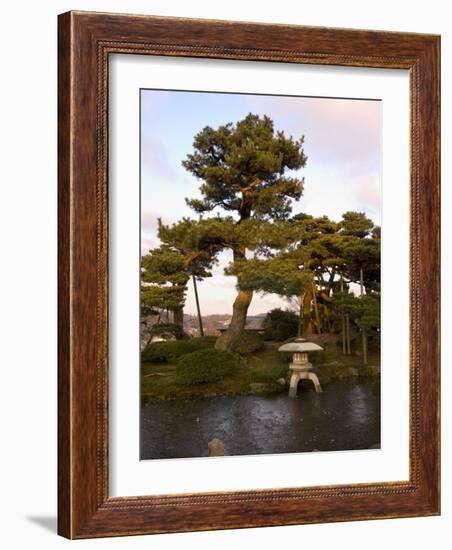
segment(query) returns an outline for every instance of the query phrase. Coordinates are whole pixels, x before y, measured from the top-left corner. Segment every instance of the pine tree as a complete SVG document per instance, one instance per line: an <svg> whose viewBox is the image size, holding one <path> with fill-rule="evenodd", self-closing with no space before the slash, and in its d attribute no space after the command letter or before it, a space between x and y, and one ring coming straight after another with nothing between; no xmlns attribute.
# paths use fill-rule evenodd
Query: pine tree
<svg viewBox="0 0 452 550"><path fill-rule="evenodd" d="M251 113L236 124L229 123L214 129L208 126L195 136L193 146L195 151L181 164L202 182L200 189L202 199L187 199L187 204L196 212L202 215L217 210L229 214L237 225L242 224L248 220L266 220L270 221L287 219L291 213L291 203L302 196L304 180L286 175L288 170L297 170L305 166L307 158L303 150L303 136L298 140L286 136L280 131L275 131L273 122L268 116L260 117ZM253 296L253 288L246 288L240 271L236 271L238 293L234 303L232 317L228 330L218 338L216 347L220 349L229 349L233 340L243 331L249 306ZM240 239L229 244L233 253L234 264L247 262L247 242Z"/></svg>
<svg viewBox="0 0 452 550"><path fill-rule="evenodd" d="M188 277L184 269L184 264L182 256L167 246L162 245L161 247L153 249L146 255L142 257L141 266L141 296L142 312L149 309L175 313L182 310L185 299Z"/></svg>
<svg viewBox="0 0 452 550"><path fill-rule="evenodd" d="M201 310L197 284L204 279L211 276L211 270L216 260L217 254L224 248L227 238L228 226L233 225L225 220L193 220L184 218L180 221L170 226L158 221L158 238L181 259L181 268L187 276L187 281L191 279L194 291L197 310L199 330L200 336L204 335ZM176 322L182 317L180 324L183 323L182 307L174 312L180 316L174 321Z"/></svg>
<svg viewBox="0 0 452 550"><path fill-rule="evenodd" d="M376 320L376 307L379 308L380 276L381 263L380 256L381 252L380 229L362 213L348 212L343 215L340 232L343 238L342 251L344 262L343 274L351 281L359 284L361 304L361 313L358 322L362 337L362 345L363 363L367 365L367 333L370 326L370 319ZM378 313L378 324L379 322L379 311Z"/></svg>

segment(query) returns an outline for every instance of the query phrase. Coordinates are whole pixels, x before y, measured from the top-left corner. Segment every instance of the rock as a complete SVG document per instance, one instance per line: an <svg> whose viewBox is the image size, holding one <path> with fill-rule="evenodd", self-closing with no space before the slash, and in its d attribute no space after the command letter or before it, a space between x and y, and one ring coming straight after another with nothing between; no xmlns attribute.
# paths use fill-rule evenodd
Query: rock
<svg viewBox="0 0 452 550"><path fill-rule="evenodd" d="M350 367L348 370L348 373L352 376L358 376L359 374L359 373L358 369L354 367Z"/></svg>
<svg viewBox="0 0 452 550"><path fill-rule="evenodd" d="M215 438L208 442L208 456L224 456L224 444L219 438Z"/></svg>
<svg viewBox="0 0 452 550"><path fill-rule="evenodd" d="M285 386L286 386L286 382L285 378L282 378L282 377L277 380L277 381L280 385Z"/></svg>

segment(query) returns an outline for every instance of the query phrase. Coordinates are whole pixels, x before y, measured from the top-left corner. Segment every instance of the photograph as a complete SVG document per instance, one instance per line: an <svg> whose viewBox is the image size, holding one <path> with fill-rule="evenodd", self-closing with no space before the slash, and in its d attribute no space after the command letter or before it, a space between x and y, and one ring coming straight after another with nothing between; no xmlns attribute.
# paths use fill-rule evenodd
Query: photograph
<svg viewBox="0 0 452 550"><path fill-rule="evenodd" d="M244 94L224 92L140 89L140 182L141 186L140 293L140 460L380 449L380 298L382 101L372 98L345 98Z"/></svg>

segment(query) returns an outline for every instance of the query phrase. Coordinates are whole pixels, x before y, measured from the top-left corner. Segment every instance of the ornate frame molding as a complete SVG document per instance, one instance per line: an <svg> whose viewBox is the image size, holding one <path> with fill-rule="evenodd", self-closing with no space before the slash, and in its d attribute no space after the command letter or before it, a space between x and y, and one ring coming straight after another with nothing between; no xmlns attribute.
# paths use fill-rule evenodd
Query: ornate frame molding
<svg viewBox="0 0 452 550"><path fill-rule="evenodd" d="M439 36L200 20L73 12L59 16L59 534L71 538L291 524L439 514L439 200ZM406 69L410 71L411 133L410 321L410 481L201 494L109 498L108 487L108 57L113 54L181 56Z"/></svg>

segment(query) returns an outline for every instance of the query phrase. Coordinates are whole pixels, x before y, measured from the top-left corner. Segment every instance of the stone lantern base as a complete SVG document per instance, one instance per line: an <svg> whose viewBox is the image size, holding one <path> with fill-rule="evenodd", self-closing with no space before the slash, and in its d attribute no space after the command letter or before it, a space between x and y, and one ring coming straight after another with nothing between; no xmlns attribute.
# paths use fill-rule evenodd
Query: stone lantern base
<svg viewBox="0 0 452 550"><path fill-rule="evenodd" d="M302 364L296 363L291 363L289 368L292 372L290 380L289 395L290 398L295 398L297 394L297 389L299 381L303 379L308 379L312 381L314 385L316 393L323 392L318 378L316 374L312 370L312 364L308 362Z"/></svg>

